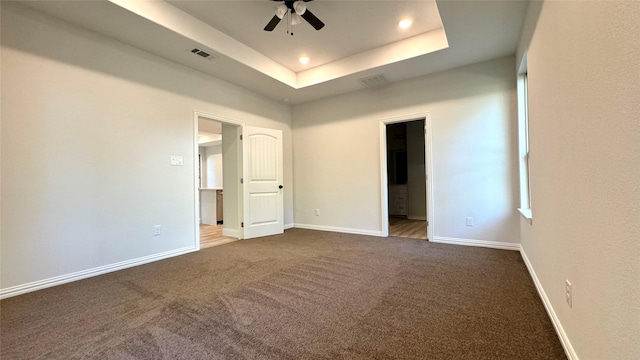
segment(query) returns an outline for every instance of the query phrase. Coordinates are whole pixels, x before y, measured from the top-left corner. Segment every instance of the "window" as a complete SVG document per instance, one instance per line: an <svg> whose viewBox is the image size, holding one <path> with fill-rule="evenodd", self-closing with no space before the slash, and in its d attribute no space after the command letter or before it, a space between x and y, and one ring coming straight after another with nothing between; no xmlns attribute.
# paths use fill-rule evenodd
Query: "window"
<svg viewBox="0 0 640 360"><path fill-rule="evenodd" d="M523 88L523 100L524 114L523 119L524 145L524 158L526 174L526 204L528 208L531 208L531 200L530 177L530 153L529 130L529 124L528 101L528 78L526 72L523 76L523 80L524 84Z"/></svg>
<svg viewBox="0 0 640 360"><path fill-rule="evenodd" d="M531 176L529 125L528 90L528 76L526 68L526 56L523 62L524 64L518 76L518 108L519 130L519 148L520 170L520 208L518 209L525 218L530 222L532 221L531 190L530 182Z"/></svg>

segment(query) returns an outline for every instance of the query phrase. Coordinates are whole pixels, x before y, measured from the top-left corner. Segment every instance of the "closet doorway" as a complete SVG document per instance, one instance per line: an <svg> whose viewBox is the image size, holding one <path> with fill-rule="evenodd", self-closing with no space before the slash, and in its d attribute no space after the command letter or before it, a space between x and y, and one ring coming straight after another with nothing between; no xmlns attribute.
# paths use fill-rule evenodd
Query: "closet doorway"
<svg viewBox="0 0 640 360"><path fill-rule="evenodd" d="M388 236L428 240L429 236L430 200L429 191L430 135L427 131L430 127L426 116L422 118L411 118L398 120L384 121L381 136L382 179L383 189L383 211L383 232Z"/></svg>

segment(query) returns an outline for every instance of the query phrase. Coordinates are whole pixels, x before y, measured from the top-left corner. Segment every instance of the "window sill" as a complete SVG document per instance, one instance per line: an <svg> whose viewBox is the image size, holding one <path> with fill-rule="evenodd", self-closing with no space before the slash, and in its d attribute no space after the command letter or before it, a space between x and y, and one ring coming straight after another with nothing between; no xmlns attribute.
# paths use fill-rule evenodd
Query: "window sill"
<svg viewBox="0 0 640 360"><path fill-rule="evenodd" d="M532 210L529 208L518 208L518 210L520 213L525 219L530 224L532 224Z"/></svg>

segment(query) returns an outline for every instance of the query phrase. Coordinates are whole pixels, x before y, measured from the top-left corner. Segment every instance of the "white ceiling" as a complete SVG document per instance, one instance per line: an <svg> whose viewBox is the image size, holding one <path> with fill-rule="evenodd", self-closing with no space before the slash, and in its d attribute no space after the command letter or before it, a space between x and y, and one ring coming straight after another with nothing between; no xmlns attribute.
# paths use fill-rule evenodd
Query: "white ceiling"
<svg viewBox="0 0 640 360"><path fill-rule="evenodd" d="M369 0L336 1L318 0L306 3L308 8L327 25L318 32L305 22L293 27L294 37L287 34L284 19L272 33L261 30L274 14L278 2L263 0L205 1L159 0L143 1L121 0L99 1L53 1L24 1L28 6L187 66L257 92L272 98L294 104L363 89L357 79L383 73L391 81L398 81L515 53L528 2L519 0L480 1L448 0L433 1ZM189 52L194 46L218 55L215 60L207 60ZM397 28L397 22L403 17L413 17L414 25L404 32ZM306 67L296 60L302 54L310 56L311 61Z"/></svg>
<svg viewBox="0 0 640 360"><path fill-rule="evenodd" d="M222 134L222 123L220 122L200 117L198 119L198 142L199 146L205 147L219 145L221 144Z"/></svg>
<svg viewBox="0 0 640 360"><path fill-rule="evenodd" d="M202 1L170 0L169 3L188 13L295 72L302 71L417 35L441 28L441 23L435 1L365 1L361 0L341 1L316 0L307 3L307 9L321 19L326 26L318 32L303 20L301 24L292 27L293 36L287 33L286 19L280 22L273 32L262 31L264 27L273 16L278 5L283 3L276 1ZM400 20L407 17L414 19L414 25L406 30L400 29L397 25ZM298 60L299 55L308 55L312 60L306 65L301 64Z"/></svg>

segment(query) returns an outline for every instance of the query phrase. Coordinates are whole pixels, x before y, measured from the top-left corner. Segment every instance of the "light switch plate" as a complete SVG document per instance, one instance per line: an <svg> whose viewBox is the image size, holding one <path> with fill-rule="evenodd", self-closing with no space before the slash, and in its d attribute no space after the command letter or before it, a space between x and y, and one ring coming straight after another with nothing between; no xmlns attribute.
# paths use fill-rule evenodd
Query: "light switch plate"
<svg viewBox="0 0 640 360"><path fill-rule="evenodd" d="M171 156L171 158L170 162L171 166L183 166L183 157L181 156Z"/></svg>

